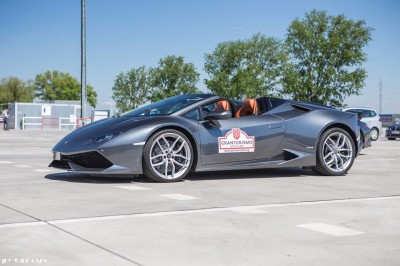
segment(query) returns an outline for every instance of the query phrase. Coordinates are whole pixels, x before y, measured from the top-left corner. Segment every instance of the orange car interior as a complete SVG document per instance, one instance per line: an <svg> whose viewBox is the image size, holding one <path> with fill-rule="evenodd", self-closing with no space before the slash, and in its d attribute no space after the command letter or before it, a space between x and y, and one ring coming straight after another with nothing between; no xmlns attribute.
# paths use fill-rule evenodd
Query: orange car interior
<svg viewBox="0 0 400 266"><path fill-rule="evenodd" d="M243 106L237 111L235 117L242 117L247 116L258 115L258 110L257 101L254 99L246 99L244 102Z"/></svg>
<svg viewBox="0 0 400 266"><path fill-rule="evenodd" d="M231 108L229 102L225 100L220 100L222 101L218 101L214 110L215 111L230 110L231 110Z"/></svg>

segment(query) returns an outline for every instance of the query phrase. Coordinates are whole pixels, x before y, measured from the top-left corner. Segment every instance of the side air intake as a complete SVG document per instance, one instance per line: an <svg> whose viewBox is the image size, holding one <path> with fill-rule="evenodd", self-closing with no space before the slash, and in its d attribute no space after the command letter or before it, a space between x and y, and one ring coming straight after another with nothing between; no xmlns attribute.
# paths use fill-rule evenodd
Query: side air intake
<svg viewBox="0 0 400 266"><path fill-rule="evenodd" d="M299 156L295 154L285 150L284 153L284 160L288 161L298 158Z"/></svg>
<svg viewBox="0 0 400 266"><path fill-rule="evenodd" d="M291 104L292 107L296 109L304 112L308 112L312 110L311 109L300 105L295 104Z"/></svg>

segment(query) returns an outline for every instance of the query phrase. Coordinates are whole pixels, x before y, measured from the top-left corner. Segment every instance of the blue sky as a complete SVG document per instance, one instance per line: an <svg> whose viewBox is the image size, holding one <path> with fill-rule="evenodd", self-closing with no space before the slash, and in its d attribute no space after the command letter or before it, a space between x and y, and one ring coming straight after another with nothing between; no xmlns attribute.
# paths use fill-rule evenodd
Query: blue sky
<svg viewBox="0 0 400 266"><path fill-rule="evenodd" d="M112 88L116 74L144 65L151 67L156 66L160 58L170 55L184 56L186 62L193 63L202 76L198 86L205 91L204 54L212 52L218 43L230 40L246 39L259 32L266 35L283 39L292 20L296 18L303 18L305 13L314 9L327 11L332 15L344 14L348 18L356 20L365 20L367 24L375 29L372 35L373 39L365 50L368 55L368 60L364 65L368 72L368 77L361 96L352 96L344 102L350 105L367 106L379 109L379 80L383 82L383 113L400 113L400 48L400 0L283 0L279 1L255 0L242 1L232 0L163 0L86 0L87 16L87 82L94 86L98 94L98 109L109 108L112 104ZM48 70L56 70L69 73L79 79L80 75L80 0L0 0L0 78L15 76L25 80L34 79L35 75Z"/></svg>

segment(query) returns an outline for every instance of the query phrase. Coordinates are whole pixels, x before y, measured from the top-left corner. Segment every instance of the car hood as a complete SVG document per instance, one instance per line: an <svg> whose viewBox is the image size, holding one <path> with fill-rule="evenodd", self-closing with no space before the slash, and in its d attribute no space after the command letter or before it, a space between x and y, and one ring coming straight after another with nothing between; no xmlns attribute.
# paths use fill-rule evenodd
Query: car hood
<svg viewBox="0 0 400 266"><path fill-rule="evenodd" d="M388 128L392 130L400 130L400 124L394 124L388 127Z"/></svg>
<svg viewBox="0 0 400 266"><path fill-rule="evenodd" d="M154 118L149 116L145 117L124 117L114 117L100 120L87 125L77 129L66 136L70 140L79 140L90 139L95 137L104 135L112 133L124 132L140 125L142 125L142 121L148 120Z"/></svg>

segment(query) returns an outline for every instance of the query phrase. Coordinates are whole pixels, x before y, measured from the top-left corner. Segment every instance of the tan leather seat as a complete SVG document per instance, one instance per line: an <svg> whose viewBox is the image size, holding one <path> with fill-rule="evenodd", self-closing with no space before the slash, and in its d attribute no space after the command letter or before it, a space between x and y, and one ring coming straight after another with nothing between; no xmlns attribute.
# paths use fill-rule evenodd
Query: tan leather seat
<svg viewBox="0 0 400 266"><path fill-rule="evenodd" d="M258 115L258 108L257 101L254 99L246 99L244 102L243 106L237 111L235 116L238 117L250 116L254 115Z"/></svg>
<svg viewBox="0 0 400 266"><path fill-rule="evenodd" d="M214 110L215 111L227 110L231 110L231 108L229 102L225 100L220 100L222 101L218 101Z"/></svg>

